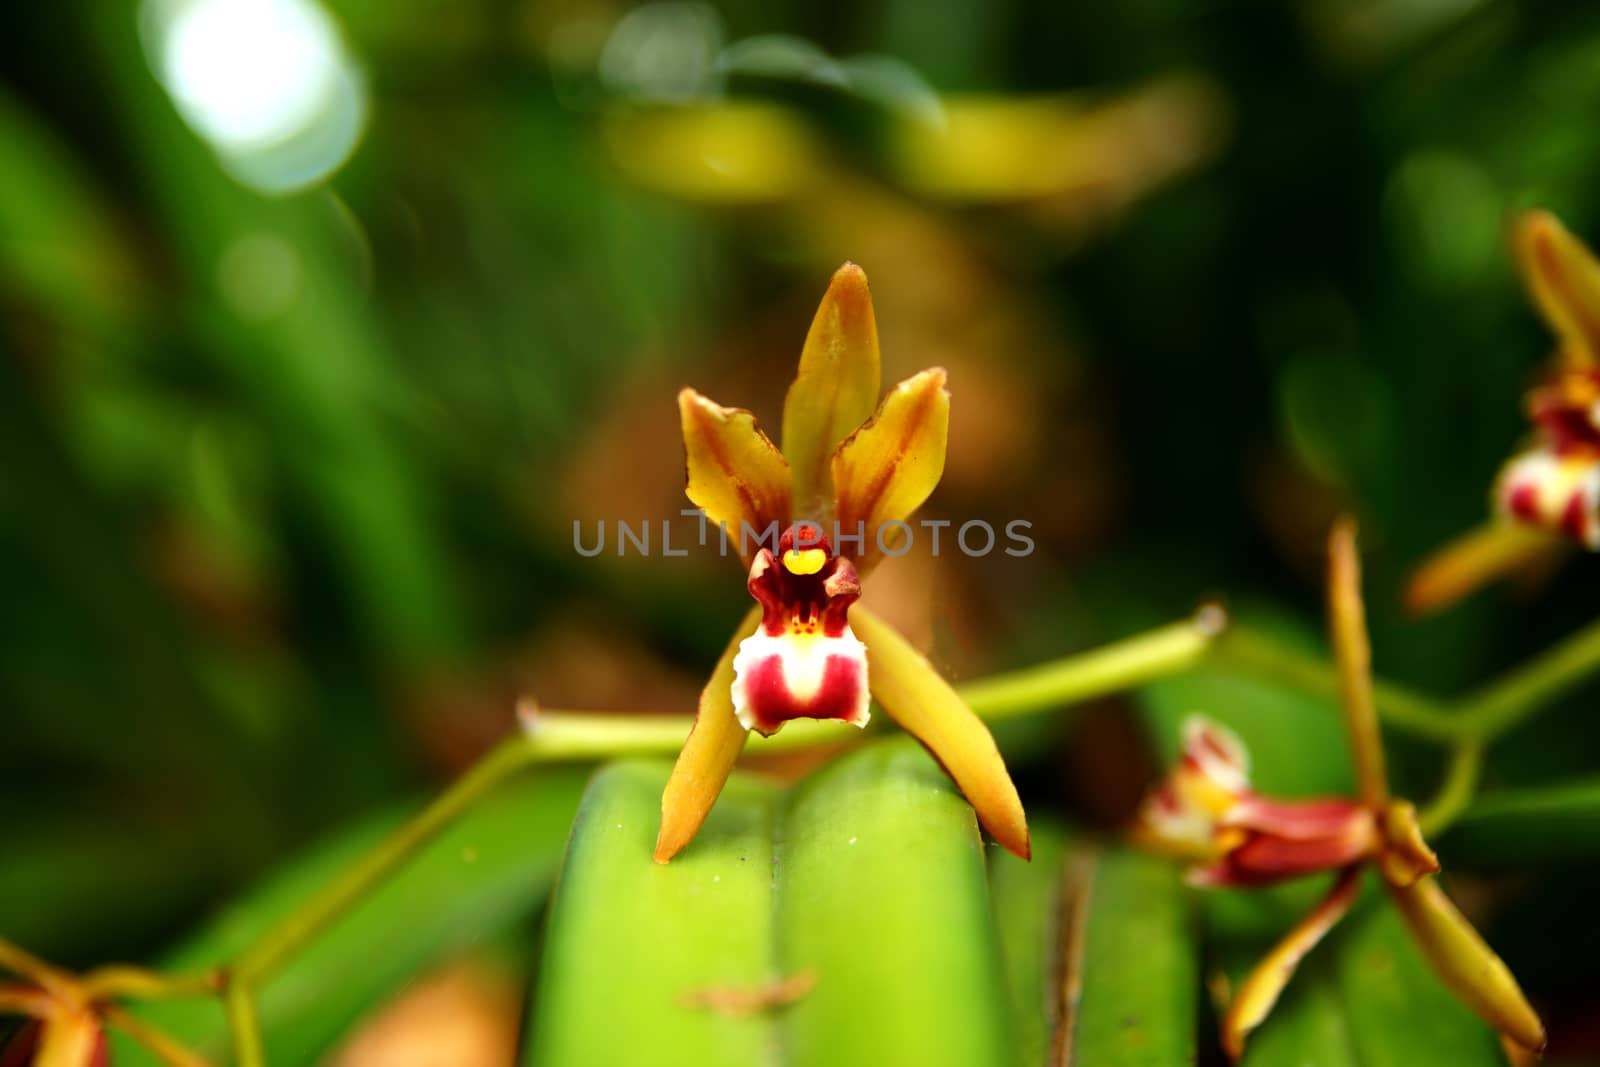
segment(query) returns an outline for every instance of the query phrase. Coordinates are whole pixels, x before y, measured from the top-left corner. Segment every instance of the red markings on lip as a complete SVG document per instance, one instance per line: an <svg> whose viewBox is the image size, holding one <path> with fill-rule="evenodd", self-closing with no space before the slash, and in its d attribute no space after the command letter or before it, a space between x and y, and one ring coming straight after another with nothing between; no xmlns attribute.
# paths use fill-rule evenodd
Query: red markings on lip
<svg viewBox="0 0 1600 1067"><path fill-rule="evenodd" d="M768 736L785 723L796 718L837 719L862 725L860 711L864 707L865 677L863 660L840 653L827 654L819 685L809 694L800 694L791 686L782 654L773 653L758 660L742 672L743 706L752 721L752 728Z"/></svg>

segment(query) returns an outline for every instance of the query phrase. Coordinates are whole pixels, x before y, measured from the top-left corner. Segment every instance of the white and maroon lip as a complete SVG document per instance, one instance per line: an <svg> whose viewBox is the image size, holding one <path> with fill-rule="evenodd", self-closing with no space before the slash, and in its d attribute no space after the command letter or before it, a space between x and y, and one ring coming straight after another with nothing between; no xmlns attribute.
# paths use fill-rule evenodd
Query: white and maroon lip
<svg viewBox="0 0 1600 1067"><path fill-rule="evenodd" d="M769 736L794 718L835 719L863 728L869 719L869 696L866 680L865 646L848 629L839 637L783 635L775 638L761 631L744 641L734 661L735 679L732 692L735 712L744 727Z"/></svg>
<svg viewBox="0 0 1600 1067"><path fill-rule="evenodd" d="M761 625L756 633L742 642L733 663L735 674L731 695L736 716L746 729L770 735L795 718L835 719L861 727L870 719L865 648L848 626L848 609L860 595L859 579L850 560L835 555L825 535L789 528L780 539L778 555L763 547L752 563L747 587L763 609Z"/></svg>
<svg viewBox="0 0 1600 1067"><path fill-rule="evenodd" d="M1600 457L1556 453L1549 449L1538 449L1513 458L1502 471L1495 486L1495 503L1501 512L1521 522L1562 534L1592 550L1600 550Z"/></svg>

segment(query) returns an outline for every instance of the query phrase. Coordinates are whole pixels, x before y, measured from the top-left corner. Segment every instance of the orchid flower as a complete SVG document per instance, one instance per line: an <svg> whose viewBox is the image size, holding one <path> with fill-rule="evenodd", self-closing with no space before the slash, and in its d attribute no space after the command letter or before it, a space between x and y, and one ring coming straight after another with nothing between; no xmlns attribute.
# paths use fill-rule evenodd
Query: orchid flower
<svg viewBox="0 0 1600 1067"><path fill-rule="evenodd" d="M1389 795L1371 685L1370 662L1353 525L1341 521L1330 536L1329 612L1344 711L1360 788L1358 796L1279 801L1263 797L1250 789L1248 759L1243 743L1228 730L1195 716L1185 723L1182 756L1167 776L1145 799L1135 830L1136 840L1189 863L1189 880L1203 886L1257 887L1321 872L1338 872L1331 889L1248 976L1233 997L1222 1021L1221 1040L1230 1057L1241 1057L1246 1036L1264 1020L1301 959L1335 926L1357 900L1362 870L1373 868L1419 947L1445 985L1511 1042L1530 1051L1543 1050L1546 1031L1506 966L1454 906L1437 883L1438 861L1421 834L1413 805Z"/></svg>
<svg viewBox="0 0 1600 1067"><path fill-rule="evenodd" d="M748 411L720 406L690 388L679 393L689 499L738 544L747 566L747 588L756 602L726 650L701 695L696 720L665 789L655 859L664 864L694 838L752 731L770 736L794 718L825 719L864 727L874 697L890 717L928 748L972 804L981 823L1004 847L1025 858L1030 850L1022 805L989 730L905 637L858 602L862 579L883 556L903 543L907 520L932 492L944 470L950 400L943 368L925 370L894 386L880 402L880 349L867 279L862 269L848 262L836 272L813 321L783 409L781 452Z"/></svg>
<svg viewBox="0 0 1600 1067"><path fill-rule="evenodd" d="M1529 212L1517 229L1517 248L1533 298L1558 339L1556 365L1548 379L1528 393L1526 411L1538 434L1534 446L1508 462L1497 479L1493 499L1503 514L1519 522L1563 535L1589 550L1600 550L1600 265L1588 248L1546 212Z"/></svg>
<svg viewBox="0 0 1600 1067"><path fill-rule="evenodd" d="M205 1060L121 1008L114 998L191 994L214 987L210 978L190 983L175 983L135 967L107 966L79 977L49 964L14 945L0 939L0 970L14 974L22 981L0 981L0 1014L22 1015L29 1020L0 1051L0 1067L105 1067L109 1062L107 1025L115 1026L153 1053L159 1061L177 1067L205 1067Z"/></svg>
<svg viewBox="0 0 1600 1067"><path fill-rule="evenodd" d="M1554 554L1566 540L1590 551L1600 551L1600 260L1547 211L1529 211L1519 218L1514 234L1515 251L1529 294L1556 339L1556 353L1544 380L1528 392L1524 407L1535 432L1529 446L1508 461L1496 477L1491 496L1497 521L1446 546L1420 568L1407 589L1407 601L1415 611L1429 611L1448 604L1492 577L1520 569Z"/></svg>

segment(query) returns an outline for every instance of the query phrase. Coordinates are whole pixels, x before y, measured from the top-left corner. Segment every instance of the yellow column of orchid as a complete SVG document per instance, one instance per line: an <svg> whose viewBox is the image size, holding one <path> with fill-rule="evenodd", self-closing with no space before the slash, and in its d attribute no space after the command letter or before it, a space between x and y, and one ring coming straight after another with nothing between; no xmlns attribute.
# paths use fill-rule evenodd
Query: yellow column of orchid
<svg viewBox="0 0 1600 1067"><path fill-rule="evenodd" d="M739 545L749 564L748 587L760 606L745 620L702 695L697 720L666 787L655 858L665 863L694 837L743 748L749 728L770 735L794 718L833 719L864 726L868 689L888 715L931 750L973 805L982 823L1007 848L1026 857L1029 845L1022 805L988 730L933 667L888 625L856 603L864 577L903 524L932 492L943 472L948 434L949 397L942 368L928 369L895 386L875 408L881 375L876 325L866 275L848 263L836 272L809 331L784 407L782 454L767 439L748 412L720 407L688 389L680 397L691 500L740 541L741 522L758 531L784 528L777 545Z"/></svg>

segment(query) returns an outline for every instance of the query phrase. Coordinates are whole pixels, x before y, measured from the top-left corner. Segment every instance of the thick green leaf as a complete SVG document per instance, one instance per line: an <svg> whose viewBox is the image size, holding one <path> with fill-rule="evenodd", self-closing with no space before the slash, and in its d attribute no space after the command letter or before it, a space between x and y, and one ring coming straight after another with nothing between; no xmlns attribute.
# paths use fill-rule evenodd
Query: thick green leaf
<svg viewBox="0 0 1600 1067"><path fill-rule="evenodd" d="M667 866L651 859L669 765L650 761L613 764L596 775L580 806L551 910L525 1061L532 1065L603 1064L612 1067L680 1062L741 1067L765 1061L774 1036L769 1020L757 1013L723 1014L691 1002L709 990L755 989L774 980L771 896L777 792L760 779L734 774L694 841Z"/></svg>
<svg viewBox="0 0 1600 1067"><path fill-rule="evenodd" d="M367 1009L383 1000L430 963L534 915L542 905L555 870L585 775L577 768L538 771L497 791L439 836L395 876L306 947L261 990L260 1003L267 1052L273 1064L311 1064ZM362 825L319 848L225 912L162 962L173 972L196 971L225 963L280 917L284 916L400 823L402 815L391 813ZM150 1003L139 1012L202 1052L221 1060L228 1041L221 1011L214 1001ZM120 1040L114 1054L119 1067L153 1063L147 1052Z"/></svg>
<svg viewBox="0 0 1600 1067"><path fill-rule="evenodd" d="M1069 861L1068 929L1064 931L1066 956L1065 979L1069 994L1062 1038L1070 1043L1070 1063L1096 1067L1151 1067L1189 1064L1195 1061L1200 980L1197 941L1184 886L1176 869L1168 861L1120 850ZM1076 972L1077 1001L1069 999Z"/></svg>
<svg viewBox="0 0 1600 1067"><path fill-rule="evenodd" d="M552 908L527 1057L528 1064L695 1062L744 1066L778 1057L789 1066L909 1063L971 1067L1012 1063L1011 1023L981 840L972 811L922 749L903 739L865 747L821 772L786 797L759 780L735 775L694 842L665 867L650 860L667 766L628 762L602 771L582 804Z"/></svg>
<svg viewBox="0 0 1600 1067"><path fill-rule="evenodd" d="M1013 1063L1012 1030L985 869L984 849L973 812L927 754L905 738L865 748L833 764L798 787L790 803L779 851L776 911L780 961L788 972L813 970L817 986L784 1015L785 1062L796 1067L872 1067L892 1063L970 1067Z"/></svg>
<svg viewBox="0 0 1600 1067"><path fill-rule="evenodd" d="M1440 851L1448 866L1499 870L1534 865L1583 862L1600 858L1600 781L1589 780L1541 788L1509 790L1487 795L1468 808L1440 843Z"/></svg>
<svg viewBox="0 0 1600 1067"><path fill-rule="evenodd" d="M1054 981L1060 934L1062 867L1067 851L1068 834L1056 824L1035 822L1031 825L1032 859L1029 863L1001 849L990 849L989 871L991 896L1005 969L1020 1064L1035 1065L1045 1063L1057 1009L1058 989Z"/></svg>

